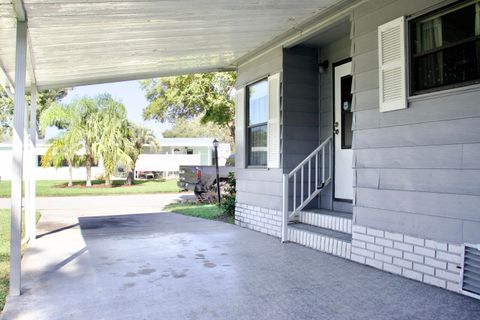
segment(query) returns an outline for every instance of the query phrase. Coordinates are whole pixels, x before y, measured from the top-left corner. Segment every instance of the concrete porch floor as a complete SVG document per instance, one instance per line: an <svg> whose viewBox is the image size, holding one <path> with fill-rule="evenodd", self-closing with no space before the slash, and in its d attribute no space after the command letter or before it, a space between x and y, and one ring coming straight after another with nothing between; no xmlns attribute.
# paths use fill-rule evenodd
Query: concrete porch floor
<svg viewBox="0 0 480 320"><path fill-rule="evenodd" d="M294 244L281 244L278 239L220 222L209 221L168 213L130 213L135 211L118 207L114 216L111 209L105 216L98 211L89 216L88 212L45 210L39 228L40 238L28 248L23 259L23 296L9 299L1 320L24 319L294 319L480 319L480 301L419 283L325 254ZM85 200L77 198L78 207L87 207ZM168 198L161 198L160 204L168 202ZM141 195L129 200L141 201Z"/></svg>

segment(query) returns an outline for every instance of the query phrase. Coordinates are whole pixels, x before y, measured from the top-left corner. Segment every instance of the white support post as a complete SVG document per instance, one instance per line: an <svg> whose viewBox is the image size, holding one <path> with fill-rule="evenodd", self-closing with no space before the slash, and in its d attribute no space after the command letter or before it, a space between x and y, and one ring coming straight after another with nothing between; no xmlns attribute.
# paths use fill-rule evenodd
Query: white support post
<svg viewBox="0 0 480 320"><path fill-rule="evenodd" d="M27 45L27 23L23 22L17 21L16 38L15 84L13 130L12 176L11 189L11 209L10 264L10 283L9 292L11 296L16 296L20 295L21 283L21 224L22 202L22 174L23 150L24 118L25 104L26 61Z"/></svg>
<svg viewBox="0 0 480 320"><path fill-rule="evenodd" d="M289 181L288 174L283 174L283 195L282 216L282 229L281 236L282 242L287 242L289 241L288 236L288 220L289 222L288 199L288 188L289 190L288 181Z"/></svg>
<svg viewBox="0 0 480 320"><path fill-rule="evenodd" d="M23 207L25 222L25 232L24 237L22 240L22 244L28 241L30 236L28 227L30 215L29 217L30 208L29 210L30 200L30 189L29 185L30 181L29 150L29 138L28 134L29 112L29 106L25 103L25 109L23 115L24 122L23 139L23 157L22 161L23 179Z"/></svg>
<svg viewBox="0 0 480 320"><path fill-rule="evenodd" d="M29 230L29 240L32 241L36 239L36 178L35 174L37 165L36 146L37 127L36 114L36 106L37 90L35 85L32 85L31 92L30 117L30 122L29 157L30 162L29 165L30 168L29 173L29 186L30 190L29 195L30 196L29 211L28 216L29 216L27 229Z"/></svg>

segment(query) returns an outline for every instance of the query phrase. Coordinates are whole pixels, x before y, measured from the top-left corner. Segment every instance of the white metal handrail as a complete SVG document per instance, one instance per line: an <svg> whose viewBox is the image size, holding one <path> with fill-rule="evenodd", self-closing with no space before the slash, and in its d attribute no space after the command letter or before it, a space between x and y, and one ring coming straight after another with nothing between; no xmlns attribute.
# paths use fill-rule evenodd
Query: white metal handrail
<svg viewBox="0 0 480 320"><path fill-rule="evenodd" d="M287 228L288 224L309 202L315 198L332 179L332 135L324 141L298 165L289 173L283 175L283 203L282 226L282 241L287 241ZM290 196L292 196L292 210L290 210ZM290 194L290 183L293 187ZM300 182L300 190L296 187ZM300 175L299 182L296 178ZM309 173L305 178L305 172ZM300 198L297 204L298 195ZM312 183L315 186L312 188ZM297 195L297 191L300 193Z"/></svg>

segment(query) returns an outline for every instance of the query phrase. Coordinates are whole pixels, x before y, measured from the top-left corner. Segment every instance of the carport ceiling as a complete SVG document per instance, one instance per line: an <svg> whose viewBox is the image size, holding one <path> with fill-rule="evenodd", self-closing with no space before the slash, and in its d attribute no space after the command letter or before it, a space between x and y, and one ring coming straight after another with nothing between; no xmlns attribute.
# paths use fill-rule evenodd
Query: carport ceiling
<svg viewBox="0 0 480 320"><path fill-rule="evenodd" d="M126 1L120 0L24 0L23 5L28 21L31 56L29 62L33 68L26 80L34 77L39 88L70 86L154 77L195 72L220 70L232 68L237 60L273 39L297 28L313 17L344 1L337 0L157 0ZM11 0L0 0L0 58L1 66L8 79L13 83L15 64L15 37L16 13Z"/></svg>

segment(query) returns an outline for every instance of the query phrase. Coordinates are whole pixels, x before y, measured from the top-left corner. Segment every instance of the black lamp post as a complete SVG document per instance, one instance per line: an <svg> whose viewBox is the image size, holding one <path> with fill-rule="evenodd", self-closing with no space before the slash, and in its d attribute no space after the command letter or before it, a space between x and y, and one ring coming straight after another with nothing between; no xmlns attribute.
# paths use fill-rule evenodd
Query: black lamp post
<svg viewBox="0 0 480 320"><path fill-rule="evenodd" d="M216 138L215 140L214 138L213 142L215 157L216 175L217 189L217 193L218 205L220 206L221 195L220 194L220 181L219 176L218 157L218 149L219 143Z"/></svg>

